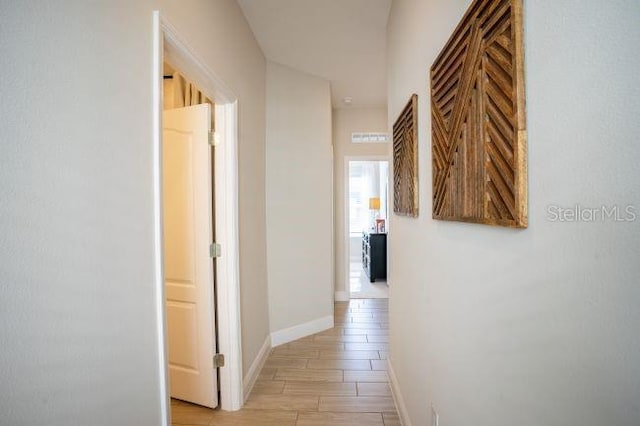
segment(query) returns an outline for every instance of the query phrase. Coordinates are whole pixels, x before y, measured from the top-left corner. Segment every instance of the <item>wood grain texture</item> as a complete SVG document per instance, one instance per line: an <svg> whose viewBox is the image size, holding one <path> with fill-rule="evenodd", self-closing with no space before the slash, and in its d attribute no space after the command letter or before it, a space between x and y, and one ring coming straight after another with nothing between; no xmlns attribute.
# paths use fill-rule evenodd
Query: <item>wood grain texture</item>
<svg viewBox="0 0 640 426"><path fill-rule="evenodd" d="M364 335L329 335L327 336L318 336L314 339L317 341L322 341L326 342L330 341L339 342L366 342L368 338Z"/></svg>
<svg viewBox="0 0 640 426"><path fill-rule="evenodd" d="M321 396L320 398L318 411L341 412L360 412L364 413L371 412L395 412L396 410L395 406L391 397L369 396L343 397L325 397Z"/></svg>
<svg viewBox="0 0 640 426"><path fill-rule="evenodd" d="M361 360L354 360L332 359L319 359L315 360L309 360L306 369L318 369L322 370L324 369L361 370L372 370L371 363L369 359Z"/></svg>
<svg viewBox="0 0 640 426"><path fill-rule="evenodd" d="M292 410L298 410L313 411L318 410L318 397L314 395L291 395L251 394L243 408L250 409L281 410L283 411Z"/></svg>
<svg viewBox="0 0 640 426"><path fill-rule="evenodd" d="M460 221L523 228L528 225L527 196L527 152L524 77L523 11L521 0L475 0L471 5L431 68L432 163L433 195L433 219Z"/></svg>
<svg viewBox="0 0 640 426"><path fill-rule="evenodd" d="M372 366L372 370L387 371L388 367L388 364L386 360L370 360Z"/></svg>
<svg viewBox="0 0 640 426"><path fill-rule="evenodd" d="M389 343L345 343L346 350L351 350L355 351L360 350L388 350Z"/></svg>
<svg viewBox="0 0 640 426"><path fill-rule="evenodd" d="M386 371L375 371L371 370L367 371L361 370L344 370L344 382L381 382L385 383L388 382L388 377Z"/></svg>
<svg viewBox="0 0 640 426"><path fill-rule="evenodd" d="M285 358L280 358L272 356L267 359L265 366L267 368L280 368L284 367L293 368L305 368L307 364L307 359Z"/></svg>
<svg viewBox="0 0 640 426"><path fill-rule="evenodd" d="M270 394L279 394L283 393L284 388L285 384L285 381L275 380L262 380L256 382L252 390L253 394L261 394L265 395Z"/></svg>
<svg viewBox="0 0 640 426"><path fill-rule="evenodd" d="M370 383L364 382L357 382L357 396L383 396L390 397L392 396L389 384L387 383L374 382Z"/></svg>
<svg viewBox="0 0 640 426"><path fill-rule="evenodd" d="M384 422L384 426L402 426L402 424L397 413L384 412L383 415Z"/></svg>
<svg viewBox="0 0 640 426"><path fill-rule="evenodd" d="M384 426L383 418L380 413L340 413L321 412L317 413L300 413L298 419L297 426Z"/></svg>
<svg viewBox="0 0 640 426"><path fill-rule="evenodd" d="M171 403L172 425L301 426L365 425L369 426L398 425L399 420L394 406L386 372L386 350L374 350L370 347L386 348L388 305L388 300L354 299L348 302L335 303L335 327L275 348L269 356L244 407L236 413L209 409L173 399ZM361 318L375 320L374 324L360 324L358 329L347 328L343 326Z"/></svg>
<svg viewBox="0 0 640 426"><path fill-rule="evenodd" d="M394 197L394 212L399 215L417 217L419 212L418 197L418 114L417 95L413 94L393 126L393 175Z"/></svg>
<svg viewBox="0 0 640 426"><path fill-rule="evenodd" d="M308 369L286 368L279 368L273 380L299 381L314 382L343 382L343 370L320 370Z"/></svg>
<svg viewBox="0 0 640 426"><path fill-rule="evenodd" d="M348 351L321 351L320 355L320 359L331 359L354 360L361 360L380 359L379 351L346 350Z"/></svg>
<svg viewBox="0 0 640 426"><path fill-rule="evenodd" d="M302 382L290 381L292 382L287 382L283 390L283 394L298 395L334 396L356 396L357 394L356 383L334 382L316 383L318 382Z"/></svg>

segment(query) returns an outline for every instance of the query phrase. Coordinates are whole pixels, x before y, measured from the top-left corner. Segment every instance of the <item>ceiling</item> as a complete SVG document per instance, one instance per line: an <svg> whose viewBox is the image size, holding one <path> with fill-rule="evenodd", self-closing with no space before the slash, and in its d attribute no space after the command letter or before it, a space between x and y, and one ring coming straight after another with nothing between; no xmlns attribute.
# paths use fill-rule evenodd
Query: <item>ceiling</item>
<svg viewBox="0 0 640 426"><path fill-rule="evenodd" d="M238 0L245 16L266 57L270 60L331 81L333 108L347 107L343 102L344 97L352 97L352 107L380 107L386 105L386 27L392 0Z"/></svg>

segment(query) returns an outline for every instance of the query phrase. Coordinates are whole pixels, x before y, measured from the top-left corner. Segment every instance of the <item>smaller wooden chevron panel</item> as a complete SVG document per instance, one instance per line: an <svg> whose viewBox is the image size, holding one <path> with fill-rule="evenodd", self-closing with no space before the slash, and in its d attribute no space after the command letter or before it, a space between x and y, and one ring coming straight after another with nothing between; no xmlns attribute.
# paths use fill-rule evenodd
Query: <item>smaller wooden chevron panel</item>
<svg viewBox="0 0 640 426"><path fill-rule="evenodd" d="M527 227L527 181L523 25L522 0L474 0L467 12L431 68L431 79L433 214L434 219L461 221L515 227Z"/></svg>
<svg viewBox="0 0 640 426"><path fill-rule="evenodd" d="M410 100L398 118L393 126L393 166L394 188L394 210L395 214L418 217L418 151L417 122L417 95L413 94Z"/></svg>

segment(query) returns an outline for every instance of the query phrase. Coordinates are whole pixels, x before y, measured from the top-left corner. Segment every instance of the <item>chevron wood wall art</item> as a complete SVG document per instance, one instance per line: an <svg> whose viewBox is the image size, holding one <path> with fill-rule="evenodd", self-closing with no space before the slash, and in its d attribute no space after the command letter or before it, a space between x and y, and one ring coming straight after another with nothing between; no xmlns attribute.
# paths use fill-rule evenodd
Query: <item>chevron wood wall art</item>
<svg viewBox="0 0 640 426"><path fill-rule="evenodd" d="M396 214L414 217L418 217L418 168L417 105L417 95L413 94L410 100L396 121L393 126L393 166L394 188L394 210Z"/></svg>
<svg viewBox="0 0 640 426"><path fill-rule="evenodd" d="M474 0L444 48L431 67L432 162L433 168L433 218L514 227L527 227L527 147L525 113L523 15L522 0Z"/></svg>

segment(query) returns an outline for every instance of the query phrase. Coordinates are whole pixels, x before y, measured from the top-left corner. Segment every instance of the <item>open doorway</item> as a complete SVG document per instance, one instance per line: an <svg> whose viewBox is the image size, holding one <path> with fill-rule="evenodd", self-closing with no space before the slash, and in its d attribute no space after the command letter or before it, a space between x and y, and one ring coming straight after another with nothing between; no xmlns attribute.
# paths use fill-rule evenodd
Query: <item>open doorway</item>
<svg viewBox="0 0 640 426"><path fill-rule="evenodd" d="M224 368L219 369L219 406L225 410L239 410L243 401L240 315L238 231L237 122L238 110L236 96L197 56L192 48L185 43L172 25L161 17L159 12L154 12L153 26L154 40L153 71L153 89L154 217L156 288L155 302L157 311L158 370L161 387L161 407L164 414L162 425L170 424L168 343L169 329L167 325L171 321L167 313L166 256L165 207L163 201L167 189L163 177L163 157L168 154L178 158L175 152L165 152L165 118L163 101L164 63L170 64L174 71L178 71L206 97L214 101L214 106L206 102L204 122L215 121L215 134L206 133L206 152L214 151L216 155L206 154L205 180L209 180L209 189L205 188L204 202L210 204L203 209L208 213L210 230L197 238L206 238L207 258L214 247L213 256L222 248L224 256L217 258L215 264L216 290L215 314L218 330L218 352L224 355L225 361ZM214 274L213 265L210 261L204 268L209 270L212 279ZM170 123L176 134L182 132L175 123ZM181 196L179 192L174 196L178 201ZM216 360L210 359L206 361L210 365ZM216 218L213 222L213 205ZM201 105L187 107L198 109ZM182 153L188 154L190 150L186 149ZM215 191L211 187L215 181Z"/></svg>
<svg viewBox="0 0 640 426"><path fill-rule="evenodd" d="M348 160L347 222L348 236L348 271L347 282L350 298L389 298L389 290L386 279L387 261L387 248L386 240L388 229L388 186L389 164L387 160L363 160Z"/></svg>
<svg viewBox="0 0 640 426"><path fill-rule="evenodd" d="M162 166L163 265L164 274L166 333L168 352L169 388L171 398L213 408L218 407L218 369L213 360L218 352L215 290L216 275L215 271L216 255L211 249L215 244L215 204L213 196L215 189L214 150L209 141L214 128L213 112L214 104L196 85L185 78L173 67L165 61L163 68Z"/></svg>

